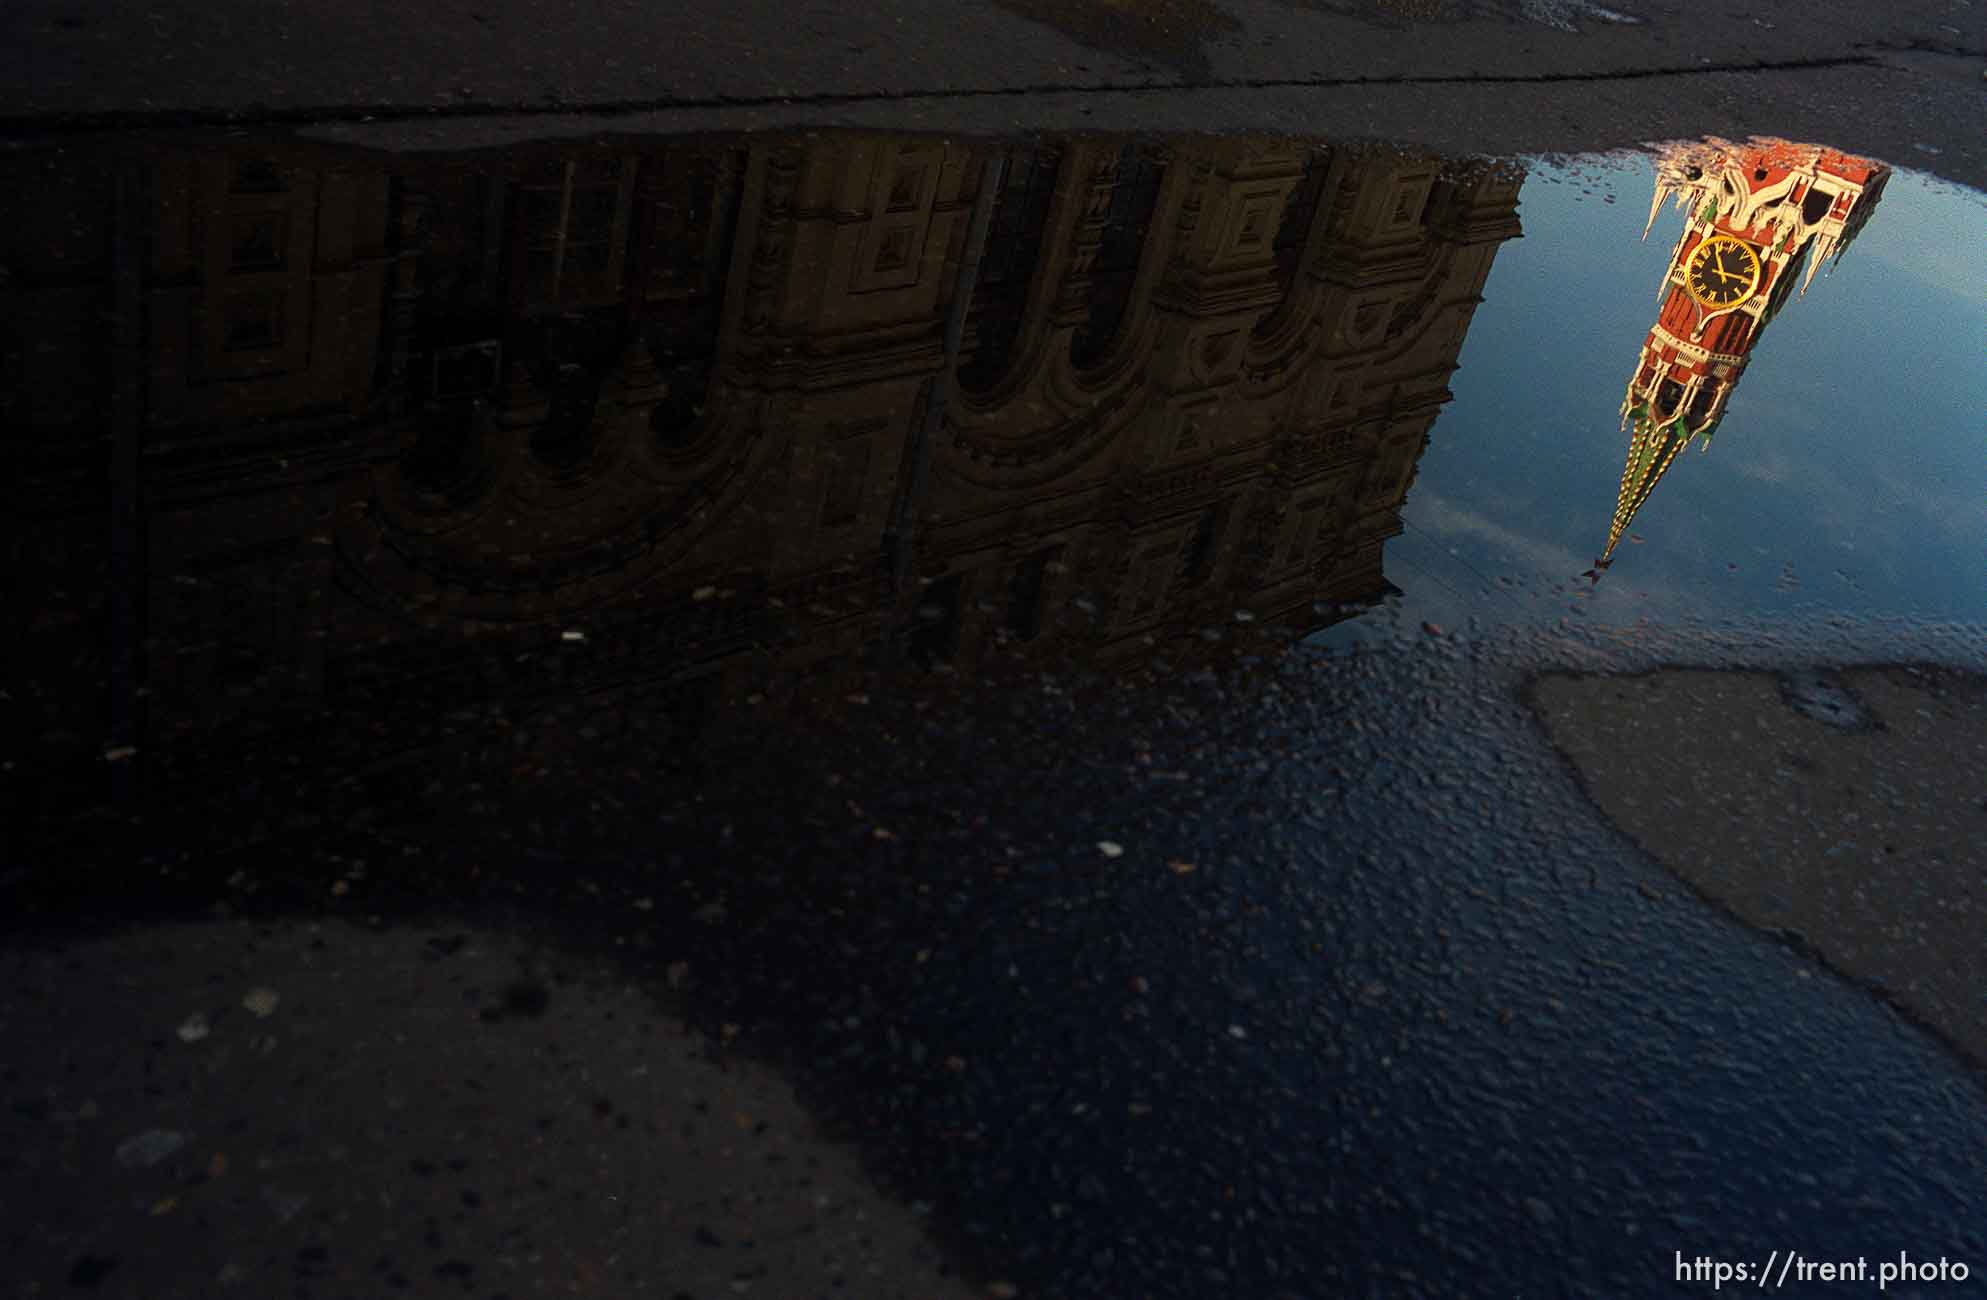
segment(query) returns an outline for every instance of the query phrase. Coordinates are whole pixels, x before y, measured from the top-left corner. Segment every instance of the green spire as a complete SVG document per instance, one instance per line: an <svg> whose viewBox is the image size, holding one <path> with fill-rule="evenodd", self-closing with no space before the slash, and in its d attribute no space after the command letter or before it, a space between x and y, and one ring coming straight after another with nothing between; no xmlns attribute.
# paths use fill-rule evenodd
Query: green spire
<svg viewBox="0 0 1987 1300"><path fill-rule="evenodd" d="M1681 411L1658 424L1647 402L1632 407L1628 414L1631 439L1606 548L1596 567L1605 570L1622 536L1680 451L1700 435L1708 439L1711 421L1701 430L1690 430L1683 422Z"/></svg>

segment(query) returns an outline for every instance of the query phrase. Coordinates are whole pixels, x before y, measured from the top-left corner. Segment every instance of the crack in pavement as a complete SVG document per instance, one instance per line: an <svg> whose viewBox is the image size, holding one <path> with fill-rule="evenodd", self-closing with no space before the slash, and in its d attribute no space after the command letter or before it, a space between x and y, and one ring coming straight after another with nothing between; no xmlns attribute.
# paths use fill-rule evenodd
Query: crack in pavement
<svg viewBox="0 0 1987 1300"><path fill-rule="evenodd" d="M253 104L239 109L111 110L98 112L0 115L0 134L54 134L135 128L427 121L493 116L613 116L684 110L938 102L1064 94L1127 94L1284 89L1384 88L1397 86L1590 84L1719 75L1793 72L1855 68L1884 68L1882 53L1927 52L1924 42L1865 47L1870 53L1805 59L1578 72L1489 75L1473 73L1345 77L1231 78L1189 82L1157 81L1122 83L1042 83L1013 87L886 91L834 91L792 95L725 95L579 103L553 97L541 102L456 104L441 106L358 105L281 108ZM1940 48L1937 53L1987 58L1987 52Z"/></svg>

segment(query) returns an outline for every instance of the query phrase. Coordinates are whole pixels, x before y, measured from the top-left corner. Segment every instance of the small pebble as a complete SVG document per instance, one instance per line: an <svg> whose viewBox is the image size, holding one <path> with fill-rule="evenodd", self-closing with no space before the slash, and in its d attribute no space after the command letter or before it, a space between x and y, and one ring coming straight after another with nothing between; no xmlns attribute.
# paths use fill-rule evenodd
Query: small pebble
<svg viewBox="0 0 1987 1300"><path fill-rule="evenodd" d="M115 1153L118 1163L127 1168L149 1167L157 1164L185 1145L188 1136L177 1131L154 1129L139 1134L120 1144Z"/></svg>

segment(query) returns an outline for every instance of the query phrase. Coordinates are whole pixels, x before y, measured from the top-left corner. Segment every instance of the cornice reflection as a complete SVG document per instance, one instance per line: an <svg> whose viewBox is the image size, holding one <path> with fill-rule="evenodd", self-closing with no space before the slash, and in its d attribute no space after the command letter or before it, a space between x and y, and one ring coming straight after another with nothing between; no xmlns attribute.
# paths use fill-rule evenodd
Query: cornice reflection
<svg viewBox="0 0 1987 1300"><path fill-rule="evenodd" d="M441 161L401 161L245 140L11 156L6 234L10 415L22 453L15 569L31 576L28 689L14 705L42 747L117 768L308 725L377 736L521 693L649 684L710 696L792 699L883 660L960 669L1052 654L1106 667L1135 661L1238 614L1298 635L1385 594L1382 560L1499 243L1517 235L1515 169L1311 141L1068 138L1010 145L850 134L622 142Z"/></svg>

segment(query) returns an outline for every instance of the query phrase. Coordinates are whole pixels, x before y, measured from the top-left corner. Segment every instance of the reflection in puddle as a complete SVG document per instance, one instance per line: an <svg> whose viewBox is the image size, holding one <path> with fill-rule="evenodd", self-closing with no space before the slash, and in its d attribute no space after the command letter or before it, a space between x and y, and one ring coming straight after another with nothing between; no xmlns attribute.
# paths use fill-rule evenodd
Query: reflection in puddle
<svg viewBox="0 0 1987 1300"><path fill-rule="evenodd" d="M1709 142L1663 153L1649 223L1674 199L1687 225L1658 272L1623 208L1565 208L1558 170L1534 169L1519 248L1517 169L1310 140L1057 138L1010 145L851 134L642 140L420 160L239 137L20 150L8 159L6 394L19 467L14 557L31 611L9 712L42 755L29 780L86 795L143 767L160 788L307 734L321 759L431 740L452 713L621 688L661 691L691 720L745 699L779 710L846 694L865 671L892 664L979 674L1013 662L1181 665L1241 620L1295 640L1393 596L1381 548L1405 597L1329 635L1593 612L1623 626L1807 591L1850 609L1903 595L1942 611L1974 580L1941 536L1977 543L1978 503L1951 493L1975 467L1938 410L1872 444L1848 435L1897 409L1903 367L1851 392L1834 381L1867 358L1872 321L1943 380L1914 394L1920 408L1964 409L1975 378L1935 358L1963 334L1968 301L1946 288L1901 308L1857 269L1928 265L1886 232L1935 243L1916 179L1818 146ZM1654 526L1630 584L1578 581L1593 552L1594 441L1564 434L1618 419L1632 439L1597 577ZM1764 326L1862 231L1890 181L1881 230L1830 288L1829 312L1795 312L1758 355ZM1737 403L1748 436L1642 509L1683 446L1707 444ZM1613 380L1627 338L1643 352L1624 399ZM1641 312L1646 273L1664 285L1654 327Z"/></svg>
<svg viewBox="0 0 1987 1300"><path fill-rule="evenodd" d="M1694 426L1681 392L1635 391L1645 348L1662 358L1665 311L1693 312L1674 241L1704 202L1693 198L1680 231L1644 240L1652 189L1663 179L1643 154L1533 164L1520 203L1527 238L1500 253L1452 383L1456 398L1423 460L1387 565L1402 598L1320 635L1330 645L1368 644L1395 628L1512 624L1642 637L1655 625L1752 624L1762 617L1810 629L1834 618L1973 620L1987 599L1987 572L1977 562L1987 509L1975 487L1987 471L1976 429L1987 386L1972 343L1986 323L1987 244L1979 240L1982 198L1904 170L1882 171L1881 205L1859 196L1842 231L1858 233L1850 256L1816 238L1796 265L1800 230L1773 281L1788 303L1827 254L1828 280L1762 332L1753 325L1724 380L1699 363L1696 401L1720 449L1662 477L1658 502L1641 509L1654 476ZM1679 402L1669 442L1617 433L1644 398ZM1821 155L1848 169L1868 165L1820 150L1764 142L1765 158L1791 150L1796 168ZM1763 315L1777 300L1754 285L1749 304ZM1591 582L1601 553L1618 563L1607 581ZM1673 157L1705 157L1740 147L1712 143ZM1755 248L1786 241L1785 231L1754 232ZM1621 505L1607 532L1599 522L1604 501ZM1733 182L1750 192L1755 163Z"/></svg>
<svg viewBox="0 0 1987 1300"><path fill-rule="evenodd" d="M1762 333L1797 290L1803 295L1824 261L1840 258L1874 212L1890 173L1882 164L1817 147L1762 140L1742 147L1721 142L1669 148L1660 157L1648 228L1652 228L1666 198L1688 215L1686 227L1670 255L1664 298L1621 407L1622 429L1633 433L1606 548L1588 576L1598 581L1630 524L1682 449L1694 442L1707 450Z"/></svg>
<svg viewBox="0 0 1987 1300"><path fill-rule="evenodd" d="M13 400L29 431L34 605L29 731L81 769L110 749L120 770L203 751L249 756L260 733L307 727L376 748L421 735L446 713L511 698L642 684L690 699L832 695L877 661L971 669L999 656L1077 655L1106 666L1152 656L1238 617L1301 634L1387 593L1381 562L1499 244L1517 235L1515 169L1303 142L1067 139L1010 148L877 134L580 147L402 167L355 154L230 142L87 158L62 150L12 157L15 319L38 322Z"/></svg>
<svg viewBox="0 0 1987 1300"><path fill-rule="evenodd" d="M1687 655L1751 668L1798 653L1981 658L1975 629L1719 640L1675 624L1638 636L1421 636L1344 662L1291 656L1247 676L1180 672L1200 656L1295 640L1392 591L1380 560L1419 595L1445 585L1422 534L1507 548L1598 605L1629 587L1578 581L1612 469L1624 349L1652 337L1648 421L1704 438L1733 401L1759 400L1816 311L1791 313L1737 394L1767 309L1872 206L1805 219L1785 250L1734 208L1670 258L1689 312L1651 335L1633 218L1528 201L1520 244L1516 170L1307 141L1051 139L1006 147L894 135L663 140L414 162L240 139L9 156L4 395L20 467L10 548L31 617L4 704L48 795L95 797L104 768L196 826L150 824L143 869L72 843L31 858L52 901L303 911L316 970L369 969L342 921L388 925L437 900L558 933L577 960L484 1024L554 1018L602 973L688 996L714 1051L765 1050L965 1256L1001 1263L999 1295L1354 1295L1393 1287L1405 1259L1432 1292L1637 1294L1716 1227L1737 1257L1790 1220L1845 1254L1920 1245L1978 1259L1983 1140L1976 1094L1935 1044L1673 888L1575 786L1520 694L1538 670L1640 670ZM1636 555L1644 571L1780 539L1743 532L1789 491L1689 498L1708 473L1664 489L1692 534ZM1698 770L1650 746L1604 683L1586 697L1619 730L1631 805L1653 769ZM9 982L41 1019L97 1025L54 974ZM1701 304L1750 325L1722 360L1690 340ZM1818 420L1802 452L1831 475L1858 449ZM1830 288L1831 310L1885 249L1877 233ZM1719 785L1786 803L1747 761ZM1706 743L1733 762L1731 709L1712 707ZM239 821L249 849L214 853L200 834ZM719 745L718 723L756 715L774 724ZM657 1131L614 1140L671 1168ZM1869 911L1852 891L1838 915L1867 944ZM1711 825L1683 802L1654 813L1667 826ZM598 1187L594 1137L565 1147ZM43 1141L50 1100L13 1107ZM1912 213L1899 175L1880 232ZM920 690L865 690L908 666ZM583 1127L621 1108L602 1088Z"/></svg>

